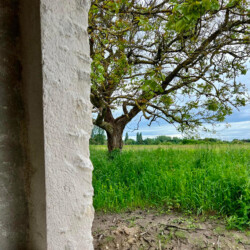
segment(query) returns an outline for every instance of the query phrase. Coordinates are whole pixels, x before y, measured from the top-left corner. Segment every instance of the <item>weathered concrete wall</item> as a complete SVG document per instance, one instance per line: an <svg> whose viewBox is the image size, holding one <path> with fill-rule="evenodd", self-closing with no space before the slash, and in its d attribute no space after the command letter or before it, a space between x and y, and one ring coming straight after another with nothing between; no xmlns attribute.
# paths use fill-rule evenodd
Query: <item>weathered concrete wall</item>
<svg viewBox="0 0 250 250"><path fill-rule="evenodd" d="M21 96L21 74L20 51L19 23L18 16L19 0L4 0L0 2L0 250L6 250L25 249L27 236L27 209L24 191L25 170L22 143L24 128L24 113Z"/></svg>
<svg viewBox="0 0 250 250"><path fill-rule="evenodd" d="M92 183L92 165L89 159L89 136L91 131L90 78L90 63L87 30L87 16L89 1L85 0L22 0L20 8L21 32L19 37L18 20L18 0L5 0L0 2L0 152L0 250L26 249L35 250L84 250L93 249L91 230L93 215L92 198L93 192ZM27 235L27 224L29 224L29 230ZM28 201L28 207L26 202L25 193ZM28 182L23 181L28 177Z"/></svg>

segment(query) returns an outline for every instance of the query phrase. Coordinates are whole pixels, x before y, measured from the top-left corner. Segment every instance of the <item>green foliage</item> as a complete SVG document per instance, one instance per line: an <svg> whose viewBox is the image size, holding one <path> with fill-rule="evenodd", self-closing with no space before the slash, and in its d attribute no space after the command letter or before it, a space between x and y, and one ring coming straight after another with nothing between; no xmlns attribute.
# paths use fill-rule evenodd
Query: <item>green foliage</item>
<svg viewBox="0 0 250 250"><path fill-rule="evenodd" d="M143 143L142 133L139 133L139 131L136 135L136 144L140 145L144 144Z"/></svg>
<svg viewBox="0 0 250 250"><path fill-rule="evenodd" d="M121 155L121 150L117 148L115 149L110 152L108 152L108 158L109 160L113 160L119 157L120 153Z"/></svg>
<svg viewBox="0 0 250 250"><path fill-rule="evenodd" d="M140 113L151 123L160 119L176 126L181 132L188 130L195 132L199 127L224 121L226 116L232 114L232 110L245 105L248 100L244 84L238 81L240 75L247 72L246 62L249 58L249 1L245 0L166 0L91 0L91 6L89 14L89 24L90 50L92 59L91 88L91 101L97 116L94 120L94 124L106 130L111 137L113 132L118 126L120 131L136 116ZM120 116L115 118L113 114L119 107L123 112Z"/></svg>
<svg viewBox="0 0 250 250"><path fill-rule="evenodd" d="M136 141L132 139L127 139L129 140L126 140L125 144L128 145L135 145L136 143Z"/></svg>
<svg viewBox="0 0 250 250"><path fill-rule="evenodd" d="M125 138L124 142L125 142L126 145L129 139L128 133L126 132Z"/></svg>
<svg viewBox="0 0 250 250"><path fill-rule="evenodd" d="M250 141L249 139L242 139L244 140L235 139L230 142L228 141L223 141L219 139L215 138L207 138L201 139L192 137L187 138L187 137L182 138L166 136L158 136L155 138L147 138L143 139L142 137L142 133L137 133L136 136L136 140L130 139L126 139L126 136L125 139L125 144L128 145L176 145L174 144L181 145L202 144L242 144L249 143Z"/></svg>
<svg viewBox="0 0 250 250"><path fill-rule="evenodd" d="M104 145L106 141L105 131L102 129L96 126L95 125L92 131L91 136L89 143L90 141L90 145Z"/></svg>
<svg viewBox="0 0 250 250"><path fill-rule="evenodd" d="M235 227L241 229L250 225L250 185L249 181L250 171L250 148L237 146L201 147L198 148L183 146L184 148L179 147L163 149L150 150L124 150L122 154L116 154L111 160L106 151L91 148L91 157L94 167L94 172L93 183L95 192L94 201L94 205L96 210L116 212L123 210L142 208L162 208L166 211L170 210L189 211L199 214L211 213L226 216L229 227Z"/></svg>

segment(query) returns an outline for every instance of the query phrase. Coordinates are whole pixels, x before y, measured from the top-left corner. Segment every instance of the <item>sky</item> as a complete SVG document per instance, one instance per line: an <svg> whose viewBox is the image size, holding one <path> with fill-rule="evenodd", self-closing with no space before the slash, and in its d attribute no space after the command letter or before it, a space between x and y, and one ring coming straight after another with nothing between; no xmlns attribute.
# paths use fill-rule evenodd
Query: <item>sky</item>
<svg viewBox="0 0 250 250"><path fill-rule="evenodd" d="M238 111L235 109L231 116L227 116L225 122L218 124L215 129L217 133L208 133L200 132L200 137L202 138L209 137L218 138L218 139L230 141L234 139L250 139L250 103L248 103L247 106L243 107ZM143 138L152 138L156 137L160 135L183 137L181 133L176 130L174 126L166 123L167 122L161 121L158 123L153 123L149 128L147 120L142 118L141 122L139 124L139 128L137 129L140 116L138 116L129 123L125 129L125 133L128 132L129 138L135 139L137 131L138 132L142 133ZM243 76L243 75L237 79L247 86L249 94L250 94L250 68L247 74Z"/></svg>

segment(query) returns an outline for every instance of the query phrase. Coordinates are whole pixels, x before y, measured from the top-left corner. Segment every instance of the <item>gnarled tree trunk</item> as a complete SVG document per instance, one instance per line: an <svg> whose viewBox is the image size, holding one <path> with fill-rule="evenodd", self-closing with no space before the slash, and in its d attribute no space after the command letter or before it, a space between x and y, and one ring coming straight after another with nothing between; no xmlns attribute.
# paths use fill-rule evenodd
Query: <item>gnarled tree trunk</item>
<svg viewBox="0 0 250 250"><path fill-rule="evenodd" d="M114 128L112 132L113 133L107 132L108 144L108 148L109 152L110 152L116 149L122 150L123 144L122 137L124 128L120 127L114 127Z"/></svg>
<svg viewBox="0 0 250 250"><path fill-rule="evenodd" d="M131 109L129 112L124 107L125 113L125 115L123 115L115 119L113 116L111 109L108 107L103 107L99 108L103 111L102 112L98 114L97 118L94 120L94 124L99 127L105 130L107 134L108 142L108 151L111 152L116 149L122 150L123 144L122 138L125 127L140 111L140 110L137 106ZM91 98L92 103L100 106L92 94L92 100Z"/></svg>

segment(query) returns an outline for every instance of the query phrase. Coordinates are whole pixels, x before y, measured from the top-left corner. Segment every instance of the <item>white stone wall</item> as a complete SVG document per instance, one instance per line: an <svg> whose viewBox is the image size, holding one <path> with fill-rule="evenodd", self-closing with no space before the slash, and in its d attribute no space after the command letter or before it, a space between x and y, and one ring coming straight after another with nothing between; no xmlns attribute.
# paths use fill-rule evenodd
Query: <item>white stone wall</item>
<svg viewBox="0 0 250 250"><path fill-rule="evenodd" d="M90 96L90 61L87 29L89 2L84 0L22 0L21 11L22 56L24 92L28 135L29 183L28 199L29 203L29 250L84 250L93 249L92 242L91 228L94 214L92 203L93 190L92 185L92 165L89 159L89 138L92 126Z"/></svg>
<svg viewBox="0 0 250 250"><path fill-rule="evenodd" d="M90 63L88 37L87 33L89 0L0 0L0 190L0 250L19 250L23 249L38 250L93 250L91 230L94 213L92 202L93 191L92 184L92 165L89 159L89 141L92 125L92 120L90 98Z"/></svg>
<svg viewBox="0 0 250 250"><path fill-rule="evenodd" d="M93 188L91 183L92 177L92 165L89 159L89 139L92 126L90 96L90 61L87 29L88 21L88 2L81 0L41 0L41 27L42 61L43 91L44 115L45 157L46 201L47 235L47 249L52 250L79 250L92 249L91 227L94 213L92 205Z"/></svg>

